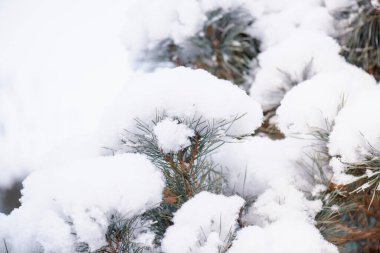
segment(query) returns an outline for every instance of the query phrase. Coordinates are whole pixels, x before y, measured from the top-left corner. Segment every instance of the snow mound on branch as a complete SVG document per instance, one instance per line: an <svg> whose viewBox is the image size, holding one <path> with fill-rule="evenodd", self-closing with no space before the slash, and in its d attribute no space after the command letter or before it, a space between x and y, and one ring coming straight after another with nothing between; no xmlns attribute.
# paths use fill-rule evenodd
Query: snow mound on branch
<svg viewBox="0 0 380 253"><path fill-rule="evenodd" d="M260 0L258 1L251 1L248 5L250 6L250 10L256 10L257 14L255 14L256 19L253 30L252 32L258 36L262 42L261 46L263 50L266 50L287 38L290 35L299 31L310 31L321 32L325 34L330 34L334 32L333 25L333 18L319 0L300 1L294 0L281 1L265 0Z"/></svg>
<svg viewBox="0 0 380 253"><path fill-rule="evenodd" d="M311 79L304 82L295 87L287 93L282 101L280 106L277 111L279 128L285 135L300 134L308 134L314 130L319 129L326 129L334 120L342 106L347 103L359 92L370 88L376 85L374 78L358 68L347 64L338 71L320 73Z"/></svg>
<svg viewBox="0 0 380 253"><path fill-rule="evenodd" d="M92 250L94 250L104 245L105 241L104 235L108 225L108 219L113 213L118 213L127 218L153 207L160 202L164 185L161 174L144 156L133 154L125 154L109 157L100 157L90 160L82 161L60 168L41 170L34 172L25 180L21 198L22 206L14 211L7 217L0 219L0 237L4 237L12 252L25 253L42 248L46 252L74 252L74 244L80 242L87 242Z"/></svg>
<svg viewBox="0 0 380 253"><path fill-rule="evenodd" d="M318 200L312 201L307 200L302 192L296 189L295 187L284 182L276 182L271 185L272 187L267 190L262 194L258 198L250 210L248 216L248 220L252 223L264 226L268 225L280 220L295 220L313 223L315 215L322 209L322 202Z"/></svg>
<svg viewBox="0 0 380 253"><path fill-rule="evenodd" d="M371 149L380 150L380 117L378 117L380 106L380 89L377 87L360 93L356 98L347 103L338 115L335 121L335 125L330 135L329 148L330 155L335 156L340 156L344 162L348 162L353 163L362 161L369 153Z"/></svg>
<svg viewBox="0 0 380 253"><path fill-rule="evenodd" d="M333 19L320 0L305 0L301 2L293 0L281 1L255 0L257 1L241 0L141 0L135 3L129 10L127 15L129 19L124 30L124 43L131 56L133 62L142 63L138 61L148 51L153 49L161 42L167 39L172 39L176 44L180 44L201 30L207 18L206 13L219 9L226 11L233 9L241 8L246 9L255 21L252 27L248 28L246 32L260 39L262 43L261 48L265 50L286 38L291 34L300 30L306 31L308 30L320 32L327 34L333 33Z"/></svg>
<svg viewBox="0 0 380 253"><path fill-rule="evenodd" d="M342 11L353 7L357 7L357 1L355 0L324 0L325 5L329 12L333 13L337 11Z"/></svg>
<svg viewBox="0 0 380 253"><path fill-rule="evenodd" d="M106 114L99 134L103 134L104 141L111 146L117 145L121 133L129 134L125 131L133 132L136 128L136 123L135 118L148 123L158 115L164 113L169 117L189 118L200 117L211 122L219 120L234 120L238 116L245 115L235 122L228 130L228 134L239 135L253 132L256 128L260 126L262 121L262 111L258 103L248 96L245 92L229 82L215 77L203 70L194 70L182 67L171 69L162 69L150 74L143 74L137 75L120 95L113 106L111 106Z"/></svg>
<svg viewBox="0 0 380 253"><path fill-rule="evenodd" d="M162 149L165 153L176 152L190 145L191 143L189 139L195 135L194 131L184 124L180 124L177 120L168 119L164 119L158 123L153 129L154 133L158 140L158 144Z"/></svg>
<svg viewBox="0 0 380 253"><path fill-rule="evenodd" d="M222 247L229 238L236 227L240 210L244 203L243 199L237 196L228 197L221 195L217 195L207 192L203 192L198 194L192 199L185 203L175 214L173 220L174 225L169 227L162 242L162 248L164 252L169 253L219 253L218 247Z"/></svg>
<svg viewBox="0 0 380 253"><path fill-rule="evenodd" d="M235 7L236 8L242 5L246 1L242 0L153 0L138 0L128 11L128 22L125 27L124 32L124 40L126 47L134 59L139 58L144 52L144 50L152 50L160 42L166 39L173 39L177 45L200 31L205 21L207 20L206 13L221 8L224 10Z"/></svg>
<svg viewBox="0 0 380 253"><path fill-rule="evenodd" d="M315 214L321 209L322 205L321 201L310 201L306 199L302 193L291 186L280 184L274 184L273 187L265 192L259 197L250 210L248 216L248 221L255 225L244 228L237 233L237 237L228 253L248 253L252 252L265 253L302 253L306 252L319 253L338 253L336 247L325 241L313 223ZM290 232L289 228L292 228Z"/></svg>
<svg viewBox="0 0 380 253"><path fill-rule="evenodd" d="M302 171L296 167L296 161L300 160L303 154L302 149L307 144L302 140L287 138L283 140L273 140L262 137L254 137L241 142L229 143L224 144L212 157L215 162L223 166L222 174L225 174L228 186L242 196L256 196L268 189L273 182L280 181L290 184L296 184L300 187L306 184L302 176Z"/></svg>
<svg viewBox="0 0 380 253"><path fill-rule="evenodd" d="M306 253L304 252L313 253L338 253L338 249L333 245L324 240L322 236L314 225L295 220L290 221L280 221L272 224L267 227L263 228L256 226L251 226L244 228L237 233L237 238L234 242L231 248L227 253L249 253L253 252L258 253Z"/></svg>
<svg viewBox="0 0 380 253"><path fill-rule="evenodd" d="M271 109L280 103L286 92L294 86L301 82L306 80L318 73L327 71L338 70L344 64L344 60L339 56L340 46L331 38L321 33L306 31L299 31L259 55L260 68L259 68L250 91L251 96L255 99L262 105L264 110Z"/></svg>

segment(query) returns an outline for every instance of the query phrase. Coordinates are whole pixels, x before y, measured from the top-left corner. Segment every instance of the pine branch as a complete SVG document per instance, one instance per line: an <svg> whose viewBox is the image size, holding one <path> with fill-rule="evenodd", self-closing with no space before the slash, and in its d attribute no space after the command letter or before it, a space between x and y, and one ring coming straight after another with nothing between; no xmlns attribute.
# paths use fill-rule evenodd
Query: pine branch
<svg viewBox="0 0 380 253"><path fill-rule="evenodd" d="M204 69L219 78L229 80L234 83L240 85L248 85L253 65L259 52L260 42L255 38L250 35L247 31L253 24L254 20L247 11L242 8L238 8L225 11L220 8L206 13L207 19L201 30L181 44L175 44L173 40L169 39L162 41L149 55L154 55L153 61L163 62L168 61L173 63L177 66L184 66ZM166 49L163 52L162 48Z"/></svg>
<svg viewBox="0 0 380 253"><path fill-rule="evenodd" d="M138 229L142 229L139 225L140 216L134 216L130 218L125 218L117 214L113 214L109 220L109 224L106 235L105 234L107 244L93 253L142 253L149 248L140 244L136 242L136 233Z"/></svg>
<svg viewBox="0 0 380 253"><path fill-rule="evenodd" d="M380 81L380 10L373 7L368 0L364 3L361 3L362 7L359 11L357 17L350 25L351 29L343 36L342 43L343 43L342 50L342 54L346 59L349 62L357 66L362 68L375 77L376 81Z"/></svg>
<svg viewBox="0 0 380 253"><path fill-rule="evenodd" d="M218 166L209 159L209 155L220 147L231 137L228 132L233 123L242 116L237 116L231 120L206 120L202 117L194 115L193 117L170 117L165 113L157 113L155 119L150 122L145 122L136 118L136 132L132 133L126 131L122 138L121 143L131 151L137 153L144 154L162 173L165 179L166 185L163 195L163 202L160 206L148 211L143 215L144 219L153 221L151 228L156 234L156 238L155 242L158 246L168 226L172 225L172 221L173 213L181 207L181 205L198 193L202 191L208 191L216 193L221 193L222 174L215 168ZM190 145L174 152L166 152L161 148L154 132L154 128L158 123L167 118L175 119L179 124L183 124L194 131L194 135L189 137Z"/></svg>

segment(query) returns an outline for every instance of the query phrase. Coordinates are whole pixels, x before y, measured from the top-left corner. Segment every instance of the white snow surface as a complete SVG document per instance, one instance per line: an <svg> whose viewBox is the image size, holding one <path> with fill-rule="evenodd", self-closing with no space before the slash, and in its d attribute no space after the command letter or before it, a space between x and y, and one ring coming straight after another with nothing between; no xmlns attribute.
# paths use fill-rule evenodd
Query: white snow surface
<svg viewBox="0 0 380 253"><path fill-rule="evenodd" d="M287 138L282 140L274 140L264 137L255 137L239 142L231 143L227 143L222 146L213 157L214 161L222 166L222 172L226 177L229 188L242 196L257 196L261 194L276 182L285 182L288 184L296 185L301 188L307 185L306 179L301 176L304 172L302 169L297 167L296 162L300 160L303 154L303 148L310 144L305 141L291 138Z"/></svg>
<svg viewBox="0 0 380 253"><path fill-rule="evenodd" d="M79 161L61 168L42 169L31 174L24 182L23 196L21 200L22 206L15 210L7 217L0 217L0 237L5 239L12 252L23 253L34 252L41 248L45 252L74 252L75 242L87 242L92 250L97 249L105 244L104 235L107 229L109 216L116 213L126 218L139 214L155 206L160 203L164 184L161 173L143 156L134 154L123 154L119 155ZM72 231L78 235L73 236Z"/></svg>
<svg viewBox="0 0 380 253"><path fill-rule="evenodd" d="M266 50L290 36L294 33L305 31L310 31L321 32L327 34L334 34L333 22L333 18L320 0L308 0L304 1L290 0L281 1L265 0L260 0L256 1L247 1L247 3L250 7L250 9L258 9L262 11L255 15L256 21L254 24L253 34L257 35L262 42L261 49Z"/></svg>
<svg viewBox="0 0 380 253"><path fill-rule="evenodd" d="M256 74L255 80L250 90L251 96L261 104L264 110L272 109L280 103L285 93L295 85L310 78L319 73L324 72L338 70L345 64L344 60L339 56L340 46L330 37L322 33L310 31L299 31L290 35L285 39L279 43L271 47L259 55L260 66Z"/></svg>
<svg viewBox="0 0 380 253"><path fill-rule="evenodd" d="M277 183L272 183L271 188L267 189L264 193L260 195L251 208L247 216L248 222L257 225L265 226L281 220L296 220L306 222L313 224L315 215L322 209L322 202L319 200L313 201L307 200L303 193L295 188L295 187L284 182L275 182Z"/></svg>
<svg viewBox="0 0 380 253"><path fill-rule="evenodd" d="M15 1L9 0L0 0L0 157L0 187L8 187L17 179L24 178L49 151L68 139L91 133L95 130L105 107L117 92L126 82L129 72L127 54L121 42L120 35L122 27L126 20L125 12L131 1L117 0L36 0L32 1L24 0Z"/></svg>
<svg viewBox="0 0 380 253"><path fill-rule="evenodd" d="M301 253L305 252L322 253L338 253L336 247L325 241L313 223L314 216L321 209L322 203L319 201L309 201L304 197L303 193L288 185L280 183L274 185L260 196L254 204L248 215L248 221L254 225L245 227L237 233L237 237L228 253L247 253L251 252L268 253Z"/></svg>
<svg viewBox="0 0 380 253"><path fill-rule="evenodd" d="M258 226L251 226L244 228L238 232L237 237L228 253L249 253L253 252L262 253L302 253L306 252L315 253L338 253L337 248L323 239L319 232L314 225L294 220L290 221L281 221L274 223L268 227L262 228ZM289 228L293 228L290 231Z"/></svg>
<svg viewBox="0 0 380 253"><path fill-rule="evenodd" d="M184 124L179 123L178 120L174 120L170 119L165 119L157 123L157 124L153 129L155 135L158 141L158 144L162 149L165 153L176 152L190 145L191 143L189 138L195 136L194 130L190 128Z"/></svg>
<svg viewBox="0 0 380 253"><path fill-rule="evenodd" d="M158 115L165 113L168 117L190 118L189 119L201 117L205 120L212 122L214 120L234 120L236 117L243 116L232 125L228 130L228 134L239 135L255 132L253 131L262 124L262 111L260 105L250 97L242 90L228 81L218 79L204 70L194 70L182 67L172 69L162 69L150 74L137 74L120 94L113 105L109 107L104 117L102 126L99 131L99 135L103 135L104 146L111 147L118 143L121 134L128 134L125 130L132 132L136 131L136 123L135 118L148 123Z"/></svg>
<svg viewBox="0 0 380 253"><path fill-rule="evenodd" d="M380 91L379 87L374 87L374 88L366 90L357 95L354 99L348 102L335 119L335 125L331 133L329 143L329 151L332 156L341 156L342 161L354 163L362 161L366 156L370 154L371 149L380 150L380 118L374 115L378 114L380 107Z"/></svg>
<svg viewBox="0 0 380 253"><path fill-rule="evenodd" d="M278 119L278 125L281 131L286 135L303 134L308 134L315 130L321 129L328 130L328 125L334 122L335 118L339 112L341 108L360 92L375 86L376 82L373 77L366 73L362 70L351 65L347 64L339 70L321 73L295 87L287 93L282 101L280 106L277 111Z"/></svg>
<svg viewBox="0 0 380 253"><path fill-rule="evenodd" d="M230 232L234 231L237 225L237 220L240 210L244 203L243 199L237 196L228 197L221 195L217 195L206 192L201 192L182 206L175 214L173 220L174 224L168 229L162 242L162 248L165 253L176 253L180 252L187 253L218 253L218 247L223 246L230 236Z"/></svg>
<svg viewBox="0 0 380 253"><path fill-rule="evenodd" d="M355 0L324 0L326 7L329 11L333 13L333 12L345 10L345 9L355 7L353 6L357 6L357 1Z"/></svg>
<svg viewBox="0 0 380 253"><path fill-rule="evenodd" d="M378 0L371 0L371 2L372 6L378 9L380 9L380 1Z"/></svg>

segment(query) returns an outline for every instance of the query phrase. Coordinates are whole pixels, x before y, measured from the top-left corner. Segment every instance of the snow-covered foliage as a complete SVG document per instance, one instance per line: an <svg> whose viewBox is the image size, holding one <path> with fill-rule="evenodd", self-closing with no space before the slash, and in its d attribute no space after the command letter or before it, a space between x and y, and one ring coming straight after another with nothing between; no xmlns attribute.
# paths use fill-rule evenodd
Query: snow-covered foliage
<svg viewBox="0 0 380 253"><path fill-rule="evenodd" d="M280 129L286 134L306 134L311 132L316 129L325 129L334 122L335 118L343 107L352 100L355 95L364 90L373 88L376 84L374 78L366 73L362 70L350 65L346 65L337 70L318 74L315 77L300 84L285 95L277 112L279 125ZM328 98L325 97L328 93Z"/></svg>
<svg viewBox="0 0 380 253"><path fill-rule="evenodd" d="M357 162L361 161L370 153L371 149L380 150L380 122L379 117L375 116L378 112L380 107L380 91L378 87L372 89L368 89L362 92L352 100L346 104L335 120L335 125L331 133L329 146L330 154L334 156L340 156L344 162Z"/></svg>
<svg viewBox="0 0 380 253"><path fill-rule="evenodd" d="M337 249L331 244L325 241L313 224L313 218L320 209L323 203L316 201L307 201L301 192L292 187L281 184L277 184L272 188L263 193L257 200L251 209L249 215L253 220L250 222L257 225L247 227L238 232L237 237L228 253L244 253L253 252L288 253L295 252L300 253L304 252L327 253L338 253ZM289 230L290 226L293 229Z"/></svg>
<svg viewBox="0 0 380 253"><path fill-rule="evenodd" d="M330 13L331 12L332 12L345 9L353 6L357 6L357 2L354 0L324 0L326 6Z"/></svg>
<svg viewBox="0 0 380 253"><path fill-rule="evenodd" d="M302 172L297 168L296 163L302 156L302 148L309 144L303 140L291 139L278 140L274 141L263 137L254 137L240 142L228 143L221 147L218 153L212 157L219 164L223 165L222 169L223 173L227 175L227 181L229 188L243 196L258 196L276 182L285 182L289 184L296 184L300 187L306 183L302 176ZM271 152L266 151L271 149Z"/></svg>
<svg viewBox="0 0 380 253"><path fill-rule="evenodd" d="M305 252L318 253L338 253L338 250L333 245L326 242L315 227L311 224L309 224L295 220L285 221L277 222L267 227L263 228L256 226L250 226L245 228L238 232L236 241L233 246L227 253L248 253L252 252L265 253L301 253ZM288 228L292 228L290 233Z"/></svg>
<svg viewBox="0 0 380 253"><path fill-rule="evenodd" d="M199 1L195 0L164 0L154 1L145 0L138 1L129 9L127 14L130 18L125 27L124 33L125 35L124 41L127 48L134 60L144 57L147 52L154 49L162 41L166 39L171 39L177 44L181 43L187 38L193 35L199 31L203 25L203 23L206 19L206 13L221 8L225 10L238 7L244 4L245 0L226 0L218 1L214 0L208 1L203 0Z"/></svg>
<svg viewBox="0 0 380 253"><path fill-rule="evenodd" d="M163 252L174 253L178 252L191 253L215 253L224 252L229 247L237 226L237 220L241 209L244 203L243 199L237 196L228 197L221 195L217 195L205 192L201 192L182 206L175 214L173 221L174 225L168 229L163 240L162 246Z"/></svg>
<svg viewBox="0 0 380 253"><path fill-rule="evenodd" d="M237 87L233 86L230 82L218 79L205 71L201 70L193 70L182 67L171 69L162 69L150 74L139 74L130 80L130 85L126 86L120 93L114 104L107 109L100 133L104 135L105 145L111 148L120 141L120 134L124 135L124 139L128 139L129 132L135 132L136 128L136 119L140 120L144 122L149 122L158 115L164 114L168 117L189 118L195 118L202 117L203 120L211 121L225 120L230 121L241 116L228 130L228 134L235 135L242 135L254 132L255 129L260 126L262 119L262 112L258 103L250 98L246 93ZM178 139L182 142L182 138Z"/></svg>
<svg viewBox="0 0 380 253"><path fill-rule="evenodd" d="M311 78L318 73L323 72L337 70L343 66L344 62L339 55L340 46L331 38L321 33L306 31L299 31L292 34L282 41L262 53L259 57L260 67L257 72L255 81L251 88L250 92L255 99L260 102L264 110L268 110L278 106L286 92L298 84Z"/></svg>
<svg viewBox="0 0 380 253"><path fill-rule="evenodd" d="M361 8L361 2L354 0L115 0L51 0L23 1L0 0L0 162L0 252L23 253L97 252L126 253L338 253L338 245L346 244L329 235L333 217L337 223L346 221L353 209L373 212L380 186L380 89L371 73L350 64L342 55L342 34L349 32L347 25ZM9 214L1 213L7 203L6 193L17 181L22 182L20 205ZM164 61L157 56L172 53L173 47L182 48L181 57L196 60L187 65L174 56ZM233 70L218 75L218 66L209 63L222 63ZM368 229L378 229L380 217L371 217ZM206 26L216 20L223 20L223 26ZM268 125L280 133L274 137L267 129ZM358 232L355 227L344 231L356 236ZM207 62L198 60L204 54ZM376 7L377 1L369 1Z"/></svg>
<svg viewBox="0 0 380 253"><path fill-rule="evenodd" d="M139 214L153 207L160 202L164 184L160 173L144 156L132 154L124 154L110 157L101 157L94 159L79 161L64 167L43 169L34 173L24 181L23 196L21 200L22 206L14 211L11 215L0 224L0 236L5 239L11 252L37 252L41 250L48 252L73 252L77 243L87 243L91 250L96 250L106 243L104 236L108 225L108 220L112 215L119 214L126 218Z"/></svg>
<svg viewBox="0 0 380 253"><path fill-rule="evenodd" d="M165 153L176 152L190 145L191 144L189 138L195 135L194 131L185 125L180 123L176 120L169 119L165 119L157 123L153 130L157 138L158 144L162 149Z"/></svg>

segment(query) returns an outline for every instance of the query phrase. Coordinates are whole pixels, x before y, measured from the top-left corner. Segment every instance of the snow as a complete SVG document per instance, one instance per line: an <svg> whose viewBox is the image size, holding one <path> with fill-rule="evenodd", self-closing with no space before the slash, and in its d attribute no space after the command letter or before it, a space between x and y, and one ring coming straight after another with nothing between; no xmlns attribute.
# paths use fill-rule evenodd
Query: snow
<svg viewBox="0 0 380 253"><path fill-rule="evenodd" d="M193 35L200 31L205 20L208 12L218 9L229 10L238 8L242 8L248 11L252 16L255 21L253 27L246 31L261 40L262 44L262 49L265 50L287 38L293 32L310 30L327 34L334 34L333 22L333 18L320 0L297 1L291 0L277 2L279 1L258 0L254 1L240 0L225 0L221 1L211 0L162 0L156 1L144 0L142 1L136 1L129 10L127 14L129 18L124 30L123 41L136 68L140 68L146 64L141 61L147 57L146 53L153 49L162 41L166 39L172 39L176 44L180 44ZM160 12L156 11L160 8Z"/></svg>
<svg viewBox="0 0 380 253"><path fill-rule="evenodd" d="M362 70L351 65L347 65L339 69L339 70L321 73L306 81L301 83L288 92L282 101L280 106L277 111L278 119L278 125L281 131L286 135L303 134L308 134L315 130L322 129L327 129L329 124L333 123L342 106L348 103L358 93L376 85L374 78L366 73Z"/></svg>
<svg viewBox="0 0 380 253"><path fill-rule="evenodd" d="M362 70L347 63L340 55L341 48L333 37L345 31L334 18L342 11L357 8L354 0L103 0L49 0L21 1L0 0L0 164L0 192L18 180L23 180L21 206L8 215L0 214L0 240L4 238L11 252L74 252L77 243L86 242L93 251L105 244L105 233L113 213L128 219L160 204L165 184L161 172L144 156L130 153L121 140L140 130L136 120L146 123L164 153L176 152L188 146L195 133L185 120L201 119L209 123L234 121L231 127L222 129L227 142L206 157L207 161L212 160L225 179L223 191L227 196L201 192L188 201L174 214L173 223L166 232L161 247L151 252L179 253L216 253L232 239L232 245L226 253L338 253L337 248L323 239L315 224L315 217L322 207L322 201L307 198L317 198L326 189L326 185L312 185L308 172L297 164L306 158L312 144L309 134L316 130L327 130L332 182L339 184L349 183L358 178L345 173L346 163L360 162L374 149L380 150L380 119L376 116L380 107L380 91L373 77ZM226 11L242 7L253 16L254 22L246 32L260 40L260 52L249 94L227 81L218 79L205 71L154 63L143 62L162 40L171 39L179 45L201 30L208 12L220 8ZM272 120L286 136L282 141L263 137L232 138L253 134L263 121L263 111L277 109L277 114ZM140 243L151 244L154 234L149 229L135 239ZM254 200L247 212L240 212L246 201ZM246 225L242 229L238 224L237 218ZM152 65L147 74L145 64Z"/></svg>
<svg viewBox="0 0 380 253"><path fill-rule="evenodd" d="M252 251L262 253L301 253L305 252L322 253L338 253L337 249L332 245L325 241L313 223L313 219L316 213L320 210L322 203L319 201L310 201L306 200L302 192L296 190L295 188L281 184L276 184L259 197L252 207L248 216L253 224L244 228L237 233L237 237L228 253L248 253Z"/></svg>
<svg viewBox="0 0 380 253"><path fill-rule="evenodd" d="M94 131L106 105L126 82L129 75L128 58L120 39L120 32L125 21L125 12L130 1L116 0L87 0L75 1L49 0L21 1L2 0L0 8L0 163L0 187L9 187L14 181L24 178L50 150L70 138L74 138Z"/></svg>
<svg viewBox="0 0 380 253"><path fill-rule="evenodd" d="M353 100L347 103L335 120L335 125L330 136L329 147L329 151L332 156L341 156L342 161L354 163L362 161L366 155L370 154L371 149L380 150L380 119L377 117L372 117L372 115L377 115L380 107L380 91L379 86L375 88L366 90L361 93Z"/></svg>
<svg viewBox="0 0 380 253"><path fill-rule="evenodd" d="M104 237L108 224L107 218L114 213L120 214L127 218L145 211L160 203L164 185L161 173L143 156L134 154L123 154L114 156L78 161L72 164L62 167L42 169L32 173L24 182L23 195L21 199L22 206L14 211L6 218L0 220L0 237L4 237L12 252L31 252L31 249L43 248L47 252L73 252L73 248L76 242L86 242L94 250L105 244ZM75 231L76 237L71 233Z"/></svg>
<svg viewBox="0 0 380 253"><path fill-rule="evenodd" d="M225 176L229 188L232 189L241 196L257 196L269 188L276 181L282 181L291 184L295 184L299 187L305 186L307 183L302 177L302 171L296 166L296 162L301 159L303 153L303 149L308 143L302 140L288 138L283 140L278 140L274 141L264 137L255 137L239 142L231 143L227 143L222 146L213 157L213 161L222 166L222 172Z"/></svg>
<svg viewBox="0 0 380 253"><path fill-rule="evenodd" d="M380 4L379 0L371 0L371 2L372 6L378 9L380 9Z"/></svg>
<svg viewBox="0 0 380 253"><path fill-rule="evenodd" d="M342 185L349 184L359 179L358 178L358 177L351 175L345 173L346 164L345 166L345 164L341 162L341 160L336 157L334 157L330 160L329 164L332 169L333 173L331 180L334 183L338 185Z"/></svg>
<svg viewBox="0 0 380 253"><path fill-rule="evenodd" d="M316 184L311 193L313 197L320 197L322 193L326 191L327 189L326 185L318 184Z"/></svg>
<svg viewBox="0 0 380 253"><path fill-rule="evenodd" d="M262 49L266 50L287 38L289 36L293 33L300 31L310 31L321 32L326 34L330 34L334 32L333 25L333 19L332 18L319 0L302 1L302 2L293 0L285 1L273 1L261 0L251 4L256 7L256 8L261 5L262 12L256 16L256 21L254 25L254 33L259 35L259 37L262 43Z"/></svg>
<svg viewBox="0 0 380 253"><path fill-rule="evenodd" d="M132 78L128 86L121 92L113 105L108 108L99 131L99 137L101 134L104 141L103 146L110 147L117 146L121 134L127 135L136 131L136 119L148 123L158 115L164 114L168 117L177 117L186 119L201 118L210 122L221 120L233 121L237 117L244 116L238 120L229 128L227 133L231 135L241 135L254 132L255 129L261 125L262 117L262 111L260 105L250 97L242 90L228 81L218 79L210 74L203 70L194 70L182 67L171 69L161 69L149 74L138 74Z"/></svg>
<svg viewBox="0 0 380 253"><path fill-rule="evenodd" d="M140 58L146 56L146 50L151 50L155 48L160 41L167 39L173 39L176 44L180 43L189 37L201 30L203 23L206 19L206 13L213 10L220 8L225 10L239 7L244 4L245 0L166 0L158 0L154 1L148 0L141 0L134 3L127 13L128 21L124 29L123 41L130 54L132 62L139 61L137 67L141 66Z"/></svg>
<svg viewBox="0 0 380 253"><path fill-rule="evenodd" d="M292 85L296 85L303 81L303 75L308 79L319 73L337 70L339 70L345 62L339 55L340 47L332 38L320 33L308 31L299 31L290 35L284 40L260 54L259 57L260 67L257 71L256 78L251 88L250 92L251 96L261 104L264 110L271 109L280 103L287 90L292 89Z"/></svg>
<svg viewBox="0 0 380 253"><path fill-rule="evenodd" d="M323 240L317 229L312 225L297 221L293 221L289 222L285 221L281 221L267 227L263 228L256 226L250 226L245 228L238 232L237 238L228 253L248 253L252 252L263 253L302 253L306 252L315 253L338 253L338 250L331 244ZM291 231L288 230L291 226Z"/></svg>
<svg viewBox="0 0 380 253"><path fill-rule="evenodd" d="M251 223L258 225L265 226L281 220L294 220L307 222L312 224L315 216L322 208L322 202L318 200L312 201L307 200L303 193L295 188L295 187L285 183L281 182L272 184L272 187L259 196L249 211L247 218Z"/></svg>
<svg viewBox="0 0 380 253"><path fill-rule="evenodd" d="M185 124L181 124L176 120L168 119L164 119L155 125L153 130L156 137L158 141L158 144L162 149L165 153L176 152L190 145L191 143L189 138L195 136L194 130L188 128Z"/></svg>
<svg viewBox="0 0 380 253"><path fill-rule="evenodd" d="M354 7L352 6L357 6L357 1L355 0L324 0L326 7L329 11L330 12L340 11L346 9Z"/></svg>
<svg viewBox="0 0 380 253"><path fill-rule="evenodd" d="M206 192L201 192L182 206L175 214L173 219L174 225L168 229L162 242L162 248L164 252L171 253L183 252L184 253L219 253L218 247L223 246L230 236L230 233L234 231L237 225L237 220L240 210L244 203L243 199L237 196L228 197L221 195L217 195Z"/></svg>

